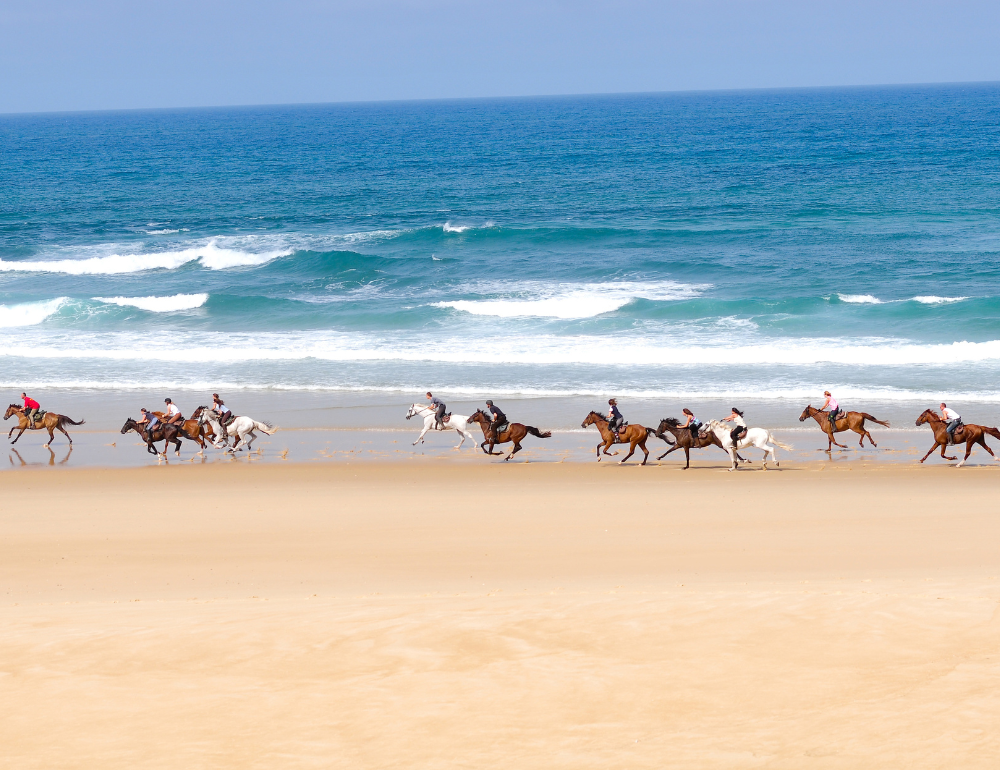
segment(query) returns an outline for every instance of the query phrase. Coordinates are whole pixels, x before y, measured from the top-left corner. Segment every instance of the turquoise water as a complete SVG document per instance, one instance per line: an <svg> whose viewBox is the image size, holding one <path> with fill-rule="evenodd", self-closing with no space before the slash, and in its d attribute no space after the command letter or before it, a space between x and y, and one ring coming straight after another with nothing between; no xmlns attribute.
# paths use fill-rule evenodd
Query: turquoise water
<svg viewBox="0 0 1000 770"><path fill-rule="evenodd" d="M614 395L649 399L699 396L805 402L830 387L844 400L1000 402L1000 85L466 101L19 116L0 116L0 384L5 388L313 389L423 392L429 387L453 395Z"/></svg>

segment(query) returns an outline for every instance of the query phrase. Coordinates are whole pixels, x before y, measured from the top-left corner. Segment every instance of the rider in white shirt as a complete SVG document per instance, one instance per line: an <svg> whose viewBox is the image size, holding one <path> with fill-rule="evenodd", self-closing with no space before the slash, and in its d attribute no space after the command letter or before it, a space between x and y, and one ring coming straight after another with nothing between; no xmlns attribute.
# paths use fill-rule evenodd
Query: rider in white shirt
<svg viewBox="0 0 1000 770"><path fill-rule="evenodd" d="M733 406L731 413L728 417L723 418L722 422L733 422L735 426L731 431L730 438L734 448L738 448L738 442L741 436L747 432L747 428L742 412Z"/></svg>
<svg viewBox="0 0 1000 770"><path fill-rule="evenodd" d="M183 416L178 407L174 404L170 398L166 398L165 401L166 407L165 422L176 425L183 422Z"/></svg>
<svg viewBox="0 0 1000 770"><path fill-rule="evenodd" d="M962 418L955 410L948 408L946 404L942 402L940 406L942 414L942 418L947 421L947 432L950 440L954 444L954 435L956 431L962 424Z"/></svg>

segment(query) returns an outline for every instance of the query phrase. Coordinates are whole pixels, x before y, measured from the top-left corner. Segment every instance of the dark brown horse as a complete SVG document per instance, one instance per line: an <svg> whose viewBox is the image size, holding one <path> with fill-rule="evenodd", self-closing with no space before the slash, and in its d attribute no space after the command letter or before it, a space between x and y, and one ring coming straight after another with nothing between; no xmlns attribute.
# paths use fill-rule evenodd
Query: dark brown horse
<svg viewBox="0 0 1000 770"><path fill-rule="evenodd" d="M614 456L617 452L609 453L608 448L617 443L630 445L630 450L620 463L627 461L634 453L637 446L645 453L641 465L646 465L649 453L645 445L647 439L650 434L655 434L654 430L637 424L629 425L617 435L610 429L608 421L599 412L591 411L582 423L583 429L590 425L596 425L603 439L596 448L598 463L602 458L602 447L604 455Z"/></svg>
<svg viewBox="0 0 1000 770"><path fill-rule="evenodd" d="M58 430L64 433L72 446L72 439L64 427L67 424L77 426L85 424L85 420L75 421L67 416L48 411L40 420L35 420L33 424L29 423L23 407L12 403L7 409L4 416L5 420L16 414L19 421L17 426L13 427L8 434L8 439L15 429L19 429L18 435L11 444L17 443L17 441L26 430L47 430L49 435L49 441L42 446L48 447L54 439L54 430Z"/></svg>
<svg viewBox="0 0 1000 770"><path fill-rule="evenodd" d="M858 445L863 447L863 441L867 437L873 447L878 447L865 426L866 419L885 427L890 427L890 422L879 420L868 413L852 411L843 412L837 417L835 430L831 424L828 411L823 411L808 405L798 419L801 423L810 417L816 420L821 429L827 434L829 441L827 452L832 451L833 445L843 448L847 446L837 442L834 438L835 433L850 430L858 433L861 437Z"/></svg>
<svg viewBox="0 0 1000 770"><path fill-rule="evenodd" d="M175 452L179 457L181 448L180 431L177 426L167 423L158 423L153 430L149 431L132 418L128 418L120 431L123 435L130 431L135 431L146 443L148 452L160 456L159 452L155 447L155 442L164 440L164 450L162 454L165 458L170 443L175 443Z"/></svg>
<svg viewBox="0 0 1000 770"><path fill-rule="evenodd" d="M995 460L999 460L986 443L985 436L987 434L1000 439L1000 430L995 427L989 427L972 424L963 424L955 433L955 445L965 442L966 446L965 456L956 467L961 467L968 459L976 443L980 444ZM945 449L949 442L947 432L947 422L943 420L931 409L927 409L916 419L916 425L929 424L932 428L934 435L935 443L928 452L919 462L923 463L939 446L943 460L956 460L956 457L949 457L945 455Z"/></svg>
<svg viewBox="0 0 1000 770"><path fill-rule="evenodd" d="M478 410L470 416L469 421L477 423L482 429L486 440L479 446L484 452L490 455L502 455L493 451L494 445L513 442L513 449L505 459L507 461L522 449L520 442L529 434L539 438L551 438L551 432L541 432L537 428L519 423L509 423L506 430L495 435L492 430L490 420L482 410ZM489 449L485 448L489 443Z"/></svg>
<svg viewBox="0 0 1000 770"><path fill-rule="evenodd" d="M205 407L199 406L190 418L179 423L171 423L179 429L179 433L181 437L195 442L199 444L201 454L205 450L205 439L214 444L215 440L215 435L214 431L209 423L202 425L199 422L198 418ZM152 413L163 422L166 422L165 417L165 413L159 412Z"/></svg>
<svg viewBox="0 0 1000 770"><path fill-rule="evenodd" d="M680 449L684 450L686 461L684 469L688 469L690 465L690 450L694 448L704 448L714 445L728 452L714 432L709 431L708 435L703 437L700 433L692 441L692 433L688 428L680 426L679 420L672 418L663 418L654 434L669 444L673 443L672 447L657 459L661 460L672 452ZM663 433L668 432L674 437L675 442L671 442ZM749 462L743 458L737 452L737 458L743 462Z"/></svg>

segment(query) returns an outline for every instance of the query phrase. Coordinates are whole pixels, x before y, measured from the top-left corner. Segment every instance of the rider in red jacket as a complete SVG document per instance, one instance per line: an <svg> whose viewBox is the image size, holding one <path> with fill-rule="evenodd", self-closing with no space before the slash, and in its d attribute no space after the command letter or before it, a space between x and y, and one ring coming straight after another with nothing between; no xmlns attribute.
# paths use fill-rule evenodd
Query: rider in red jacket
<svg viewBox="0 0 1000 770"><path fill-rule="evenodd" d="M26 393L22 392L21 396L24 402L24 411L30 425L34 425L34 422L40 407L39 403L26 395Z"/></svg>

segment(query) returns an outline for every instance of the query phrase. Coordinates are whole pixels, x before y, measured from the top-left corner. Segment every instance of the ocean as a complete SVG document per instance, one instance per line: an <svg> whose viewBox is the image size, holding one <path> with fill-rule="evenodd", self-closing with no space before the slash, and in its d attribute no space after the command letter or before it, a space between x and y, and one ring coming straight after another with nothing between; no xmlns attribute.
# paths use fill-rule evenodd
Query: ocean
<svg viewBox="0 0 1000 770"><path fill-rule="evenodd" d="M241 394L342 404L383 394L388 404L420 400L427 389L453 401L558 399L556 427L572 427L611 396L675 416L686 405L747 406L778 426L797 426L800 410L830 388L845 407L912 416L946 398L993 425L1000 414L1000 84L601 96L0 116L0 385L14 402L21 390L58 394L63 405L75 394L158 393L202 404L213 390L238 403Z"/></svg>

